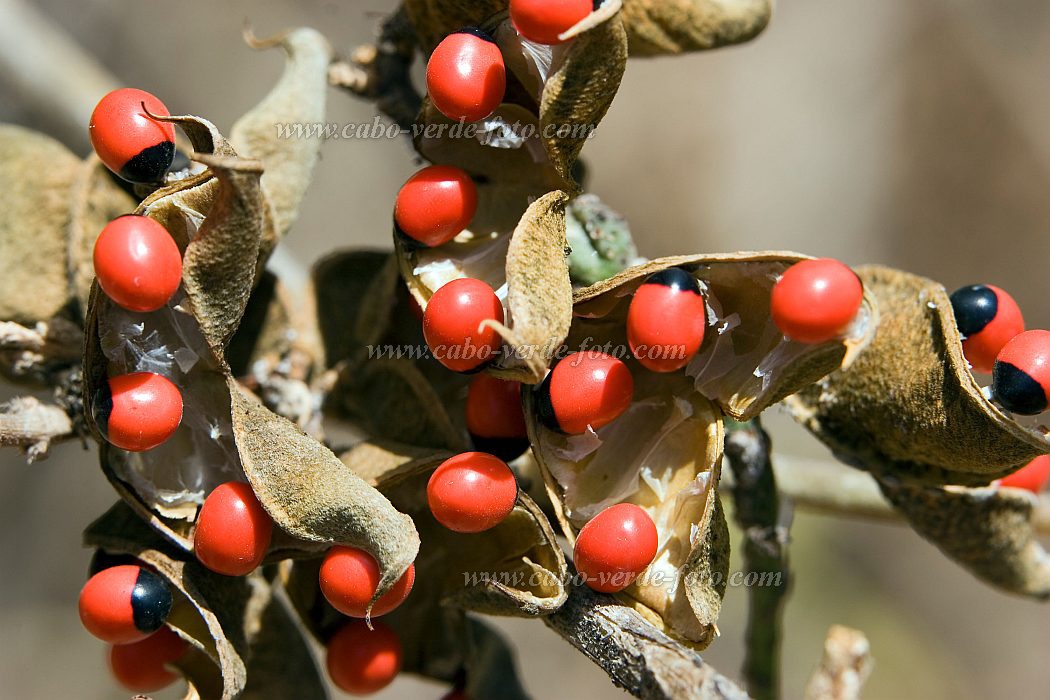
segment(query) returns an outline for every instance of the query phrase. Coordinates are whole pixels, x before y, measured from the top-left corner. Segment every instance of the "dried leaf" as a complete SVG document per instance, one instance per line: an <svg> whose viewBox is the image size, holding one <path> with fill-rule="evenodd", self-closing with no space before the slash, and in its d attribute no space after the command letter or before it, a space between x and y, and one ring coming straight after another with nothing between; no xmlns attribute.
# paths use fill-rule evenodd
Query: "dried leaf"
<svg viewBox="0 0 1050 700"><path fill-rule="evenodd" d="M813 346L785 339L771 319L769 308L772 285L783 271L806 256L783 252L680 256L659 259L624 270L620 274L574 293L575 318L568 342L570 350L578 349L585 340L592 346L610 343L612 348L626 348L626 317L631 295L651 274L675 265L693 273L705 289L709 326L702 346L685 370L701 394L718 403L725 413L738 421L749 420L774 403L816 381L842 365L848 365L871 338L878 322L878 311L873 297L867 293L856 321L843 338Z"/></svg>
<svg viewBox="0 0 1050 700"><path fill-rule="evenodd" d="M28 325L47 320L66 311L73 297L68 276L67 240L70 218L70 195L81 173L80 161L60 143L41 134L16 126L0 125L0 189L4 194L4 204L0 218L0 319Z"/></svg>
<svg viewBox="0 0 1050 700"><path fill-rule="evenodd" d="M377 597L386 592L414 560L419 548L419 537L409 517L396 511L387 499L363 481L342 463L326 448L289 421L271 412L245 393L231 378L229 384L233 407L233 429L244 472L258 497L277 525L290 534L321 549L335 542L365 549L376 558L382 573Z"/></svg>
<svg viewBox="0 0 1050 700"><path fill-rule="evenodd" d="M906 483L884 476L878 481L882 492L917 532L936 546L947 556L984 581L1008 592L1043 599L1050 598L1050 557L1037 540L1032 521L1036 502L1030 494L1019 489L994 487L978 488L925 486Z"/></svg>
<svg viewBox="0 0 1050 700"><path fill-rule="evenodd" d="M631 56L650 56L707 50L750 41L765 29L771 17L773 6L772 0L623 0L622 16L629 40L629 48Z"/></svg>
<svg viewBox="0 0 1050 700"><path fill-rule="evenodd" d="M652 566L617 598L671 634L703 649L713 639L728 567L729 541L727 528L715 490L719 479L724 434L721 417L715 405L696 392L685 373L660 374L643 372L631 361L635 379L634 402L617 420L595 432L570 437L550 430L538 420L535 392L526 393L525 407L530 439L563 531L572 545L581 527L608 506L628 501L642 507L651 515L659 533L660 548Z"/></svg>
<svg viewBox="0 0 1050 700"><path fill-rule="evenodd" d="M225 348L243 316L253 286L263 227L261 211L264 201L259 185L262 168L260 162L232 157L196 155L198 159L209 167L219 181L218 195L207 216L185 250L183 272L183 286L189 298L191 311L200 323L201 330L216 357L223 357Z"/></svg>
<svg viewBox="0 0 1050 700"><path fill-rule="evenodd" d="M839 371L787 401L795 417L846 462L880 475L932 484L981 485L1009 473L1040 454L1050 451L1050 441L1043 431L1026 427L988 401L965 361L949 298L944 288L935 282L893 269L873 266L857 269L868 291L877 298L881 317L875 338L849 368Z"/></svg>
<svg viewBox="0 0 1050 700"><path fill-rule="evenodd" d="M300 204L310 182L323 139L319 136L308 138L279 138L278 125L316 124L324 122L327 91L327 70L332 58L332 50L326 39L317 31L309 28L298 28L261 40L255 39L247 29L244 37L251 47L260 50L280 45L286 56L286 66L281 78L264 100L234 124L230 139L241 155L262 161L266 171L262 179L262 187L268 202L274 230L263 242L261 254L263 261L267 258L278 240L286 233L297 217Z"/></svg>

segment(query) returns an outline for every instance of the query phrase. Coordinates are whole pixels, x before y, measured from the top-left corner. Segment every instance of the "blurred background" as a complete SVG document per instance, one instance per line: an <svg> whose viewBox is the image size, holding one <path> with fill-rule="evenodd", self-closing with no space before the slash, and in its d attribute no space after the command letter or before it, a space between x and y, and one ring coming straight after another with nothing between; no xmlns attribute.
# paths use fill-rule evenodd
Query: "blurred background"
<svg viewBox="0 0 1050 700"><path fill-rule="evenodd" d="M1031 327L1050 327L1044 259L1050 258L1050 4L1039 0L882 0L784 0L766 32L751 45L684 57L632 61L611 111L584 152L592 190L628 217L644 256L707 251L786 249L841 258L848 263L881 262L933 277L952 289L966 283L996 283L1015 295ZM1043 698L1050 686L1050 609L982 586L906 528L797 513L792 526L793 591L788 603L784 644L785 697L798 697L821 652L825 631L834 622L859 628L869 636L876 665L865 698ZM282 67L280 52L253 52L240 41L241 24L248 17L260 37L294 24L318 27L343 54L368 40L393 0L312 0L136 2L129 0L0 0L0 119L50 132L84 155L87 133L68 129L48 98L49 85L26 86L48 45L25 49L28 24L45 22L65 32L118 81L157 93L173 112L204 115L225 130L271 88ZM91 554L80 547L80 531L115 499L92 453L67 443L46 461L27 467L13 450L0 455L0 698L120 698L129 695L111 683L103 659L103 646L80 627L75 603ZM389 246L390 205L399 186L415 170L407 142L384 140L330 140L287 248L303 264L339 246ZM526 684L535 697L622 697L601 672L538 622L499 622L513 637ZM717 640L703 656L730 677L739 677L746 589L729 590ZM782 416L769 418L778 452L825 458L825 450ZM332 92L329 122L371 122L371 104ZM380 698L438 698L446 691L432 683L398 679ZM91 75L90 66L69 65L69 75Z"/></svg>

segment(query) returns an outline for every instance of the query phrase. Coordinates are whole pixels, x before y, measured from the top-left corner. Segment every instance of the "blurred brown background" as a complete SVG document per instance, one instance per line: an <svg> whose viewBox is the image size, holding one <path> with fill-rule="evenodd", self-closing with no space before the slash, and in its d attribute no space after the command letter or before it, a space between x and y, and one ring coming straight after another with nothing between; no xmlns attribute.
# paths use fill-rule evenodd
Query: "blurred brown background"
<svg viewBox="0 0 1050 700"><path fill-rule="evenodd" d="M883 0L785 0L766 33L751 45L704 55L632 62L610 113L585 151L593 190L629 217L644 255L744 249L792 249L859 262L887 262L940 280L950 288L972 282L998 283L1017 297L1031 326L1050 327L1043 262L1050 253L1050 6L1039 0ZM818 657L828 624L841 623L861 628L871 639L876 665L866 698L1044 698L1050 685L1050 609L997 593L976 582L903 527L828 519L799 513L793 527L794 590L788 607L784 653L786 697L797 697ZM26 467L13 452L0 453L0 698L127 698L108 679L101 645L80 628L75 604L90 554L79 546L79 531L115 499L89 452L65 444L48 461ZM153 91L175 112L201 114L225 129L269 89L282 67L279 52L254 53L242 44L239 29L247 16L261 36L292 24L317 26L343 53L371 38L373 25L393 5L379 0L155 3L126 0L40 0L29 7L66 31L121 82ZM303 263L340 246L388 246L390 203L400 184L414 169L406 142L384 140L329 141L288 248ZM511 621L501 626L514 636L528 686L536 698L622 696L599 671L538 623ZM0 119L52 131L62 121L23 88L8 65L0 67ZM741 661L745 589L731 589L720 625L723 634L704 657L734 677ZM770 420L782 453L823 456L824 451L786 419ZM330 122L371 122L372 105L332 93ZM445 689L411 680L398 680L381 698L439 697ZM0 0L0 33L18 35L25 3ZM87 143L83 134L61 134L81 151Z"/></svg>

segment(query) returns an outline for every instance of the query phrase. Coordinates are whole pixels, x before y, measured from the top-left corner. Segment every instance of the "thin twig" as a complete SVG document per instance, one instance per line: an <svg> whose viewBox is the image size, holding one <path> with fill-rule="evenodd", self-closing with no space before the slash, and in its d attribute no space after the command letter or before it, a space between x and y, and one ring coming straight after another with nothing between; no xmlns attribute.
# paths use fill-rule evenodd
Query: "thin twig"
<svg viewBox="0 0 1050 700"><path fill-rule="evenodd" d="M33 397L18 397L0 407L0 446L16 446L25 449L29 463L46 457L50 444L75 437L73 422L65 410L55 405L45 404Z"/></svg>
<svg viewBox="0 0 1050 700"><path fill-rule="evenodd" d="M79 326L57 316L49 322L39 322L32 328L8 321L0 321L0 361L13 375L43 375L53 368L60 367L64 368L80 362L82 356L83 334Z"/></svg>
<svg viewBox="0 0 1050 700"><path fill-rule="evenodd" d="M635 611L584 586L571 588L567 602L556 613L543 618L546 624L605 671L616 685L625 689L636 697L648 700L666 700L684 698L700 700L746 700L748 695L734 683L705 662L698 653L676 642L644 619Z"/></svg>
<svg viewBox="0 0 1050 700"><path fill-rule="evenodd" d="M411 83L410 72L416 48L416 43L412 27L401 8L383 21L376 44L361 46L354 51L349 61L335 61L329 68L329 83L375 102L379 111L389 117L403 130L410 129L416 119L422 103L422 98Z"/></svg>
<svg viewBox="0 0 1050 700"><path fill-rule="evenodd" d="M820 665L811 677L805 691L804 700L859 700L863 685L872 671L873 663L870 653L870 645L865 635L861 632L844 626L834 625L829 629Z"/></svg>
<svg viewBox="0 0 1050 700"><path fill-rule="evenodd" d="M789 572L787 562L787 529L779 524L779 496L770 457L770 439L757 420L732 427L727 434L725 452L734 477L732 492L735 504L735 518L744 533L744 568L746 576L752 572L775 581L777 585L749 587L749 614L746 632L746 651L743 672L749 692L758 700L774 700L780 696L780 655L782 612L789 586Z"/></svg>

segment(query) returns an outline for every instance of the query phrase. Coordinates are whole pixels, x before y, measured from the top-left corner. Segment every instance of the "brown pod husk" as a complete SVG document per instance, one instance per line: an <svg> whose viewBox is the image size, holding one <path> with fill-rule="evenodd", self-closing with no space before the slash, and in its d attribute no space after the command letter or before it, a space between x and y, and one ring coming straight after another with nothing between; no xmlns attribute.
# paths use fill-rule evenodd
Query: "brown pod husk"
<svg viewBox="0 0 1050 700"><path fill-rule="evenodd" d="M606 507L627 501L646 509L658 528L660 547L655 560L637 581L616 597L673 635L703 649L713 638L729 563L728 529L716 494L724 436L721 414L713 403L697 393L684 373L660 374L643 372L633 360L628 360L635 378L634 402L616 421L587 435L569 436L548 429L538 418L535 392L525 392L525 408L530 440L562 529L572 545L581 527Z"/></svg>
<svg viewBox="0 0 1050 700"><path fill-rule="evenodd" d="M62 315L79 322L86 308L86 288L83 277L77 274L86 259L90 271L90 258L97 233L108 220L133 208L133 200L115 184L96 159L80 160L60 143L44 135L18 126L0 125L0 188L5 194L0 220L0 319L30 325Z"/></svg>
<svg viewBox="0 0 1050 700"><path fill-rule="evenodd" d="M285 70L278 82L261 102L233 125L230 141L241 155L261 161L266 169L261 183L268 205L266 216L274 223L262 242L261 259L264 263L278 240L286 234L297 217L299 206L310 183L323 141L320 135L309 138L278 138L277 125L312 125L324 122L326 107L328 66L332 58L332 50L327 40L316 30L309 28L296 28L259 41L247 29L244 40L253 48L262 49L280 46L286 54Z"/></svg>
<svg viewBox="0 0 1050 700"><path fill-rule="evenodd" d="M949 297L942 284L886 267L870 266L857 269L869 292L877 298L881 316L875 338L852 364L790 398L787 403L794 417L834 451L842 461L879 475L928 484L982 485L1011 472L1040 454L1050 452L1050 441L1043 430L1026 427L986 399L965 360Z"/></svg>
<svg viewBox="0 0 1050 700"><path fill-rule="evenodd" d="M885 476L878 481L882 492L917 532L936 546L946 555L983 581L1011 593L1042 599L1050 598L1050 557L1037 540L1032 521L1036 502L1030 493L1018 489L993 487L978 488L926 486L906 483Z"/></svg>
<svg viewBox="0 0 1050 700"><path fill-rule="evenodd" d="M726 414L738 421L749 420L785 397L809 385L843 365L848 365L871 339L878 323L878 310L873 296L866 291L858 317L842 338L811 346L786 339L772 322L769 309L771 290L780 273L808 256L787 252L743 252L730 254L681 256L663 258L632 267L609 279L577 291L574 296L574 321L568 344L569 350L578 350L583 340L591 337L590 344L610 342L612 347L626 348L626 316L633 291L655 272L671 267L681 267L695 276L705 286L709 323L701 349L684 370L695 382L697 391L716 402Z"/></svg>
<svg viewBox="0 0 1050 700"><path fill-rule="evenodd" d="M567 198L563 191L553 191L535 200L526 210L520 221L513 223L507 220L510 209L493 209L492 214L502 214L502 220L487 227L476 217L471 229L452 242L438 248L410 249L395 235L402 272L411 292L424 310L428 299L441 285L458 277L472 277L484 281L500 293L506 284L504 304L509 323L495 325L508 346L489 370L504 379L535 383L542 379L550 356L567 333L571 317L571 285L565 253L565 205Z"/></svg>
<svg viewBox="0 0 1050 700"><path fill-rule="evenodd" d="M629 40L629 47L631 56L651 56L708 50L749 41L762 32L772 16L773 0L623 0L622 16Z"/></svg>

